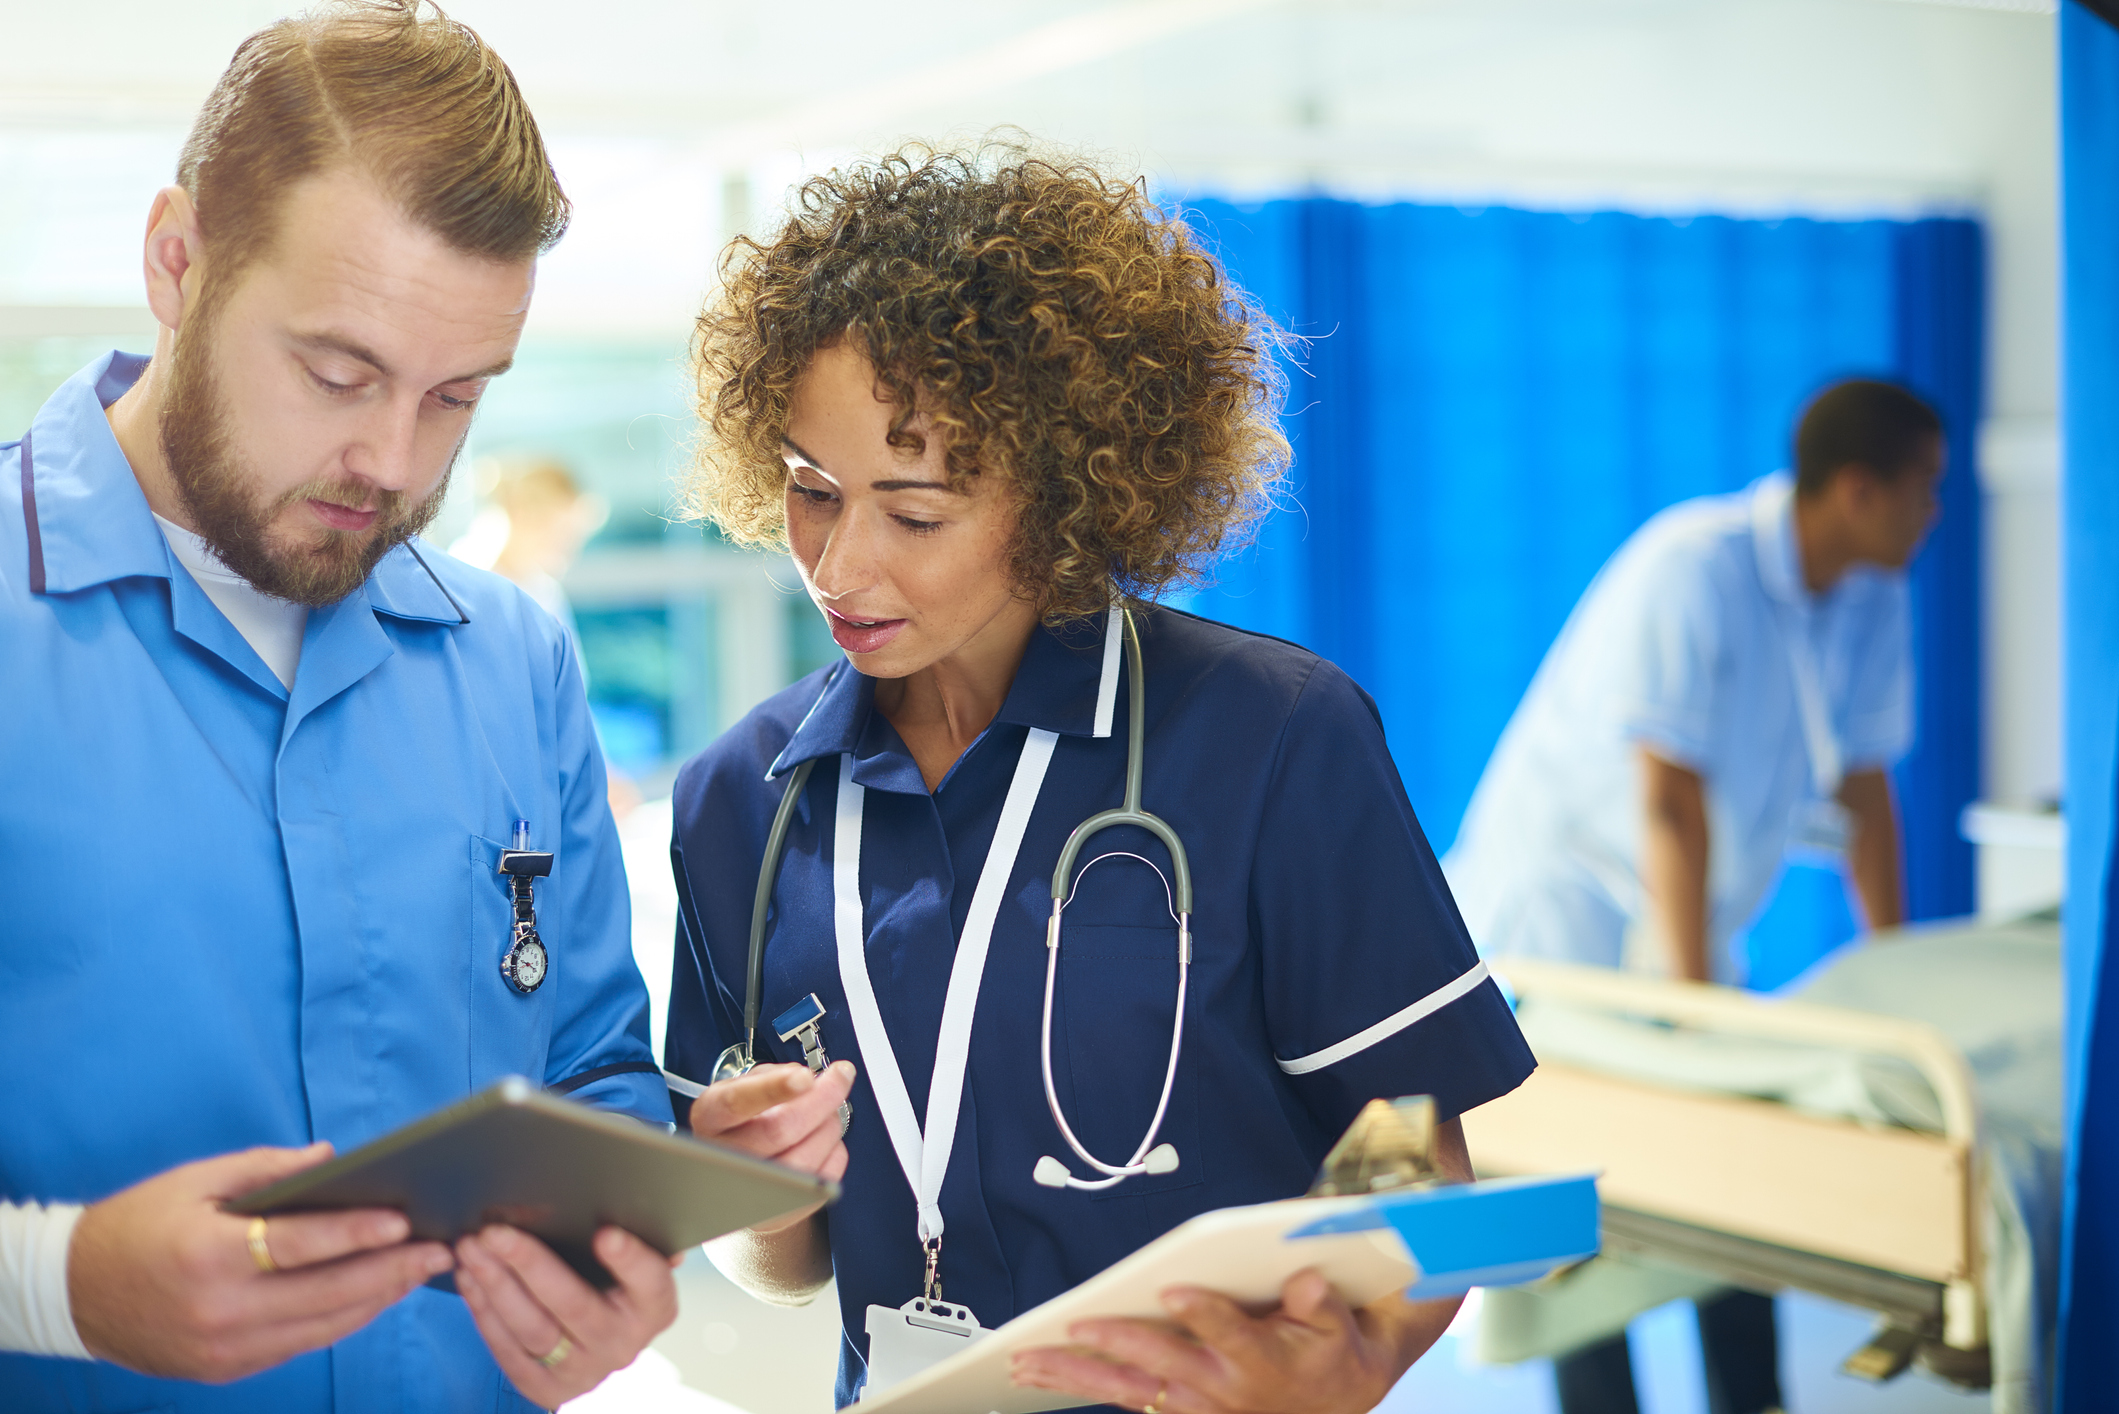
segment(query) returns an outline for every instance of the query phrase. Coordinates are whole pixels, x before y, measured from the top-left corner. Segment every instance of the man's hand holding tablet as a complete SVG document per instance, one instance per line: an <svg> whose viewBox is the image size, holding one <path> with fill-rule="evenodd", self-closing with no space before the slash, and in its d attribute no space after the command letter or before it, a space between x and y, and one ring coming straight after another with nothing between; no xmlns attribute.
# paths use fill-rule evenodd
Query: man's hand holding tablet
<svg viewBox="0 0 2119 1414"><path fill-rule="evenodd" d="M301 1149L260 1148L209 1158L168 1170L85 1209L75 1227L68 1253L68 1280L75 1326L92 1354L144 1373L220 1383L254 1373L351 1334L424 1282L454 1265L447 1245L413 1241L405 1215L384 1208L292 1214L272 1218L253 1242L250 1219L223 1211L222 1201L312 1167L332 1157L331 1145L321 1142Z"/></svg>
<svg viewBox="0 0 2119 1414"><path fill-rule="evenodd" d="M666 1258L630 1233L606 1225L594 1238L594 1255L618 1281L609 1290L597 1292L541 1242L515 1228L495 1224L456 1243L456 1285L497 1362L521 1394L548 1409L591 1390L611 1372L629 1365L656 1335L675 1320L678 1305L670 1269L679 1258Z"/></svg>

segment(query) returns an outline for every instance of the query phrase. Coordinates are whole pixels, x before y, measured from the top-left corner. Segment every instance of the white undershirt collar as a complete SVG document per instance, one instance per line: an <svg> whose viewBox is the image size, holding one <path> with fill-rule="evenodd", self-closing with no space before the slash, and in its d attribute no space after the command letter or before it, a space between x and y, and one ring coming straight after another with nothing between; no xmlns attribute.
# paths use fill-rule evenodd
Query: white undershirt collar
<svg viewBox="0 0 2119 1414"><path fill-rule="evenodd" d="M263 593L227 567L200 536L156 514L155 518L175 556L207 596L283 684L291 690L298 665L308 611L306 606Z"/></svg>

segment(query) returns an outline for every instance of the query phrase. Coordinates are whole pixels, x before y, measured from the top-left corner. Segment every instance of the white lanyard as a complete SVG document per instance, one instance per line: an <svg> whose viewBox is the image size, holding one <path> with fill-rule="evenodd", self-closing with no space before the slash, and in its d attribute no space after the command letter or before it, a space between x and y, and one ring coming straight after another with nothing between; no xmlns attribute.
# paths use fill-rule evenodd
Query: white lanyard
<svg viewBox="0 0 2119 1414"><path fill-rule="evenodd" d="M1823 688L1821 671L1810 635L1816 620L1816 611L1805 602L1798 554L1789 588L1792 601L1783 601L1784 612L1776 613L1785 630L1794 687L1811 770L1813 792L1817 800L1828 803L1835 798L1843 777L1843 758L1832 724ZM1779 523L1784 514L1791 520L1786 535L1792 540L1792 488L1783 495L1770 496L1763 490L1754 494L1750 506L1755 542L1762 547L1768 543L1780 545Z"/></svg>
<svg viewBox="0 0 2119 1414"><path fill-rule="evenodd" d="M1788 636L1794 682L1811 769L1813 789L1818 801L1834 800L1843 776L1842 755L1832 727L1823 689L1818 661L1809 635L1814 615L1799 608L1791 612Z"/></svg>
<svg viewBox="0 0 2119 1414"><path fill-rule="evenodd" d="M1054 732L1031 728L1022 749L955 953L938 1037L924 1129L916 1124L908 1091L881 1016L867 966L859 868L865 789L854 780L852 754L841 755L834 842L834 921L840 974L857 1038L877 1105L917 1204L919 1237L923 1245L939 1240L945 1230L939 1200L957 1128L973 1020L985 962L998 912L1057 739Z"/></svg>

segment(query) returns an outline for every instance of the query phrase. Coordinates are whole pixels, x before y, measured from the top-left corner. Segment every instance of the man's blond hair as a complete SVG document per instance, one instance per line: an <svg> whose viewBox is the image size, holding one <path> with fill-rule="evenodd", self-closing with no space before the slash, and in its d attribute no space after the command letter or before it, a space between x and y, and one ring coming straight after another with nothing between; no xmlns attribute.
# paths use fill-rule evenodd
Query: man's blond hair
<svg viewBox="0 0 2119 1414"><path fill-rule="evenodd" d="M298 181L349 164L371 177L415 221L461 252L501 262L526 260L550 248L565 230L571 212L529 110L508 67L474 31L420 0L338 0L304 15L277 22L245 39L209 97L180 156L177 181L193 198L216 284L225 292L229 278L271 249L284 199Z"/></svg>

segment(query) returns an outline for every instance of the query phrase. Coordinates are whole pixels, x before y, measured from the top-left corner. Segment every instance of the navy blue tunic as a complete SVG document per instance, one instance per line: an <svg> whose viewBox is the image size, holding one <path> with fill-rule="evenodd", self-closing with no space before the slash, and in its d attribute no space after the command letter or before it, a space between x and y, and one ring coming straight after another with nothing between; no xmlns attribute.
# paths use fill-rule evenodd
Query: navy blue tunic
<svg viewBox="0 0 2119 1414"><path fill-rule="evenodd" d="M1368 1099L1431 1092L1445 1119L1511 1090L1534 1066L1501 993L1486 981L1439 1006L1418 1006L1471 974L1478 959L1404 792L1371 699L1338 668L1303 649L1164 608L1135 608L1144 650L1147 724L1143 805L1179 832L1194 872L1194 952L1180 1071L1160 1137L1177 1147L1181 1167L1095 1194L1036 1186L1031 1174L1040 1155L1075 1160L1048 1114L1038 1050L1052 866L1073 826L1123 798L1127 697L1119 691L1111 735L1092 736L1104 658L1104 626L1034 633L1002 711L931 794L899 734L873 706L874 682L840 662L769 699L684 768L676 781L674 861L682 905L665 1063L675 1075L704 1081L720 1051L740 1037L749 916L766 834L790 769L819 758L788 836L765 961L764 1019L814 991L828 1008L822 1034L831 1056L862 1062L839 976L832 920L832 829L840 754L851 752L866 801L861 867L869 972L916 1114L924 1113L950 966L1022 744L1033 726L1060 736L999 914L976 1011L959 1131L942 1192L944 1292L992 1328L1070 1288L1190 1217L1212 1209L1294 1196L1306 1189L1330 1144ZM1067 910L1052 1041L1055 1084L1077 1136L1105 1162L1124 1163L1138 1143L1160 1094L1176 993L1176 935L1161 880L1140 862L1112 858L1092 870ZM919 1293L922 1263L913 1201L862 1068L853 1096L843 1200L828 1215L844 1331L838 1401L851 1402L864 1376L866 1306L896 1307ZM1167 853L1143 830L1100 834L1082 858L1133 851L1168 869ZM800 1060L761 1025L759 1059Z"/></svg>

